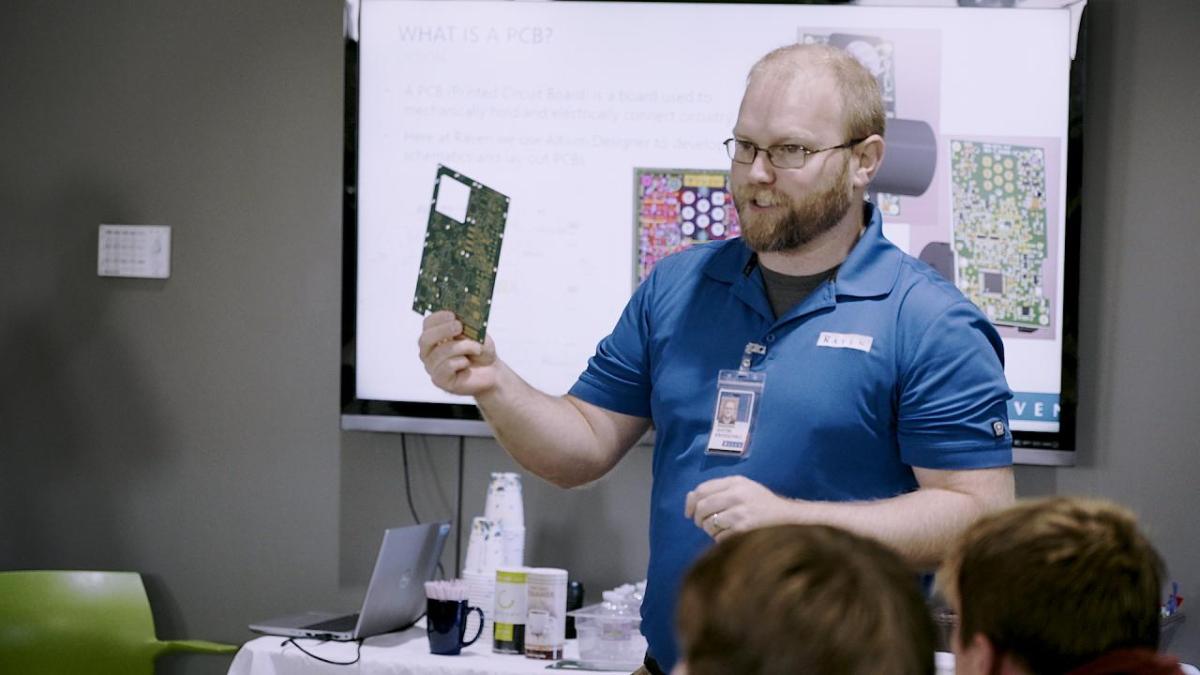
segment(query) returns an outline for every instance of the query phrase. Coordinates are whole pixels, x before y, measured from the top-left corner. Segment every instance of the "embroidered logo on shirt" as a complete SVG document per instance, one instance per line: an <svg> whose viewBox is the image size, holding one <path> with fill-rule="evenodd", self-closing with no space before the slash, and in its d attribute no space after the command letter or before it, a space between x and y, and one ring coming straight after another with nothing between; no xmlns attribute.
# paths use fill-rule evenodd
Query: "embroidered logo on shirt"
<svg viewBox="0 0 1200 675"><path fill-rule="evenodd" d="M1005 424L1001 421L997 420L992 422L992 430L995 437L998 438L1004 437L1006 433L1006 429Z"/></svg>
<svg viewBox="0 0 1200 675"><path fill-rule="evenodd" d="M873 343L873 337L859 334L825 332L821 332L817 341L817 346L834 348L853 349L869 353Z"/></svg>

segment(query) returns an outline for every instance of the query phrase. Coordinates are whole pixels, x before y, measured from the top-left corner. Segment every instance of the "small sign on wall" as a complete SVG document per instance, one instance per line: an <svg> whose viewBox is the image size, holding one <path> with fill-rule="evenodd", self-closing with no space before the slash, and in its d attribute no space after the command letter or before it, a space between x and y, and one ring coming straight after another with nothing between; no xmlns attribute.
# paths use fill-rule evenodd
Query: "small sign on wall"
<svg viewBox="0 0 1200 675"><path fill-rule="evenodd" d="M167 279L170 275L171 226L151 225L123 225L101 224L99 228L97 272L99 276Z"/></svg>

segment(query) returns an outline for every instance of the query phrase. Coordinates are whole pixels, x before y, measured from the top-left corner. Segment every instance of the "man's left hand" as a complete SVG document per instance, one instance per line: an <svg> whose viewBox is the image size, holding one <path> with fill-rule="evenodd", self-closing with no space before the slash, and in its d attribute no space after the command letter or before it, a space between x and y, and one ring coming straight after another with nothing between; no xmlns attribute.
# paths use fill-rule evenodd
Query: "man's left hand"
<svg viewBox="0 0 1200 675"><path fill-rule="evenodd" d="M685 505L685 515L717 541L735 532L744 531L766 526L796 521L800 502L782 497L772 492L761 484L742 476L731 476L703 482L688 494Z"/></svg>

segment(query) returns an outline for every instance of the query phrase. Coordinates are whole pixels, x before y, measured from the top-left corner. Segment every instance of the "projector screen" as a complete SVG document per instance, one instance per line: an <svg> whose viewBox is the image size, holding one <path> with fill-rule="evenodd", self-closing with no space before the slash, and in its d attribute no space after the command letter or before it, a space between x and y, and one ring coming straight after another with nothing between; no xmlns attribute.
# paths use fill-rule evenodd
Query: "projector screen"
<svg viewBox="0 0 1200 675"><path fill-rule="evenodd" d="M726 182L730 163L721 144L731 133L749 67L769 49L794 42L824 42L850 51L877 77L888 114L887 155L869 197L883 211L886 237L946 276L989 315L1005 342L1007 380L1015 394L1009 410L1020 462L1071 463L1073 457L1075 248L1078 175L1068 176L1071 75L1082 4L1050 9L816 5L434 0L367 0L348 8L345 288L342 415L344 428L486 435L487 431L470 399L446 394L430 384L416 353L422 318L412 309L427 228L433 213L453 219L479 187L509 199L487 328L504 360L531 384L554 395L567 391L616 320L636 285L660 258L693 243L734 237L740 231Z"/></svg>

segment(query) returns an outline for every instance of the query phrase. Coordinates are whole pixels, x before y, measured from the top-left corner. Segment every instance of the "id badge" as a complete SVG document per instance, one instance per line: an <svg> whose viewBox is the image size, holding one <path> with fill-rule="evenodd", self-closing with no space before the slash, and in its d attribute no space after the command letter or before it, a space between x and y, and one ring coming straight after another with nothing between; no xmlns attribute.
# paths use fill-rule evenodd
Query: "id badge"
<svg viewBox="0 0 1200 675"><path fill-rule="evenodd" d="M718 377L716 401L706 453L730 456L744 456L748 455L765 382L765 373L745 370L721 370Z"/></svg>

